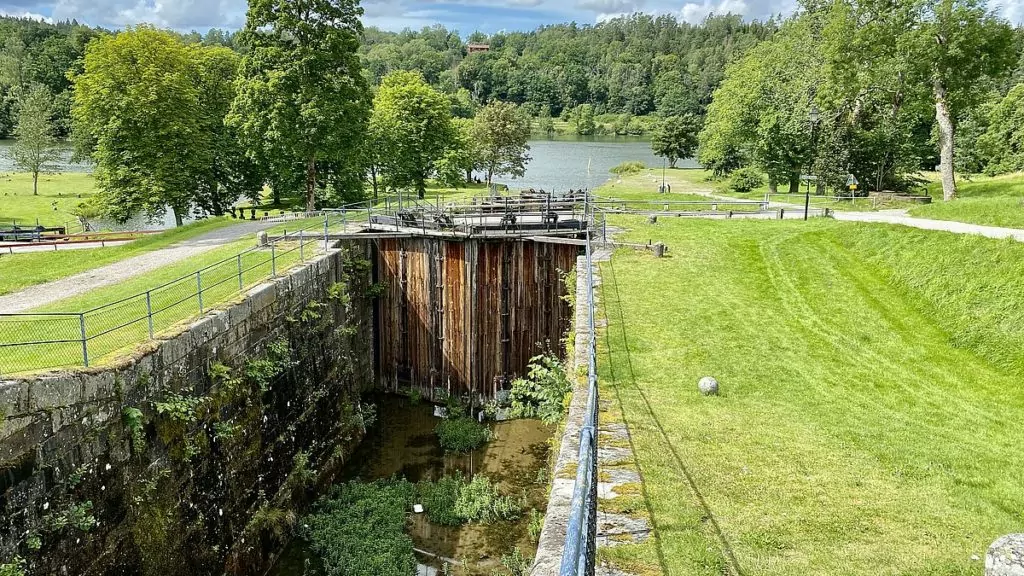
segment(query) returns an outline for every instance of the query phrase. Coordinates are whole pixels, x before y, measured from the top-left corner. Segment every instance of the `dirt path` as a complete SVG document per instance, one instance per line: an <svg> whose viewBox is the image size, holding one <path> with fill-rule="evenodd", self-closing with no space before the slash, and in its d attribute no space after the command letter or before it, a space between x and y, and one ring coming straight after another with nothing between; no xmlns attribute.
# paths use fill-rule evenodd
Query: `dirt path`
<svg viewBox="0 0 1024 576"><path fill-rule="evenodd" d="M26 288L20 291L0 296L0 313L14 313L26 311L98 288L114 284L176 262L198 255L275 225L271 223L251 222L218 229L175 244L171 246L142 254L54 281Z"/></svg>

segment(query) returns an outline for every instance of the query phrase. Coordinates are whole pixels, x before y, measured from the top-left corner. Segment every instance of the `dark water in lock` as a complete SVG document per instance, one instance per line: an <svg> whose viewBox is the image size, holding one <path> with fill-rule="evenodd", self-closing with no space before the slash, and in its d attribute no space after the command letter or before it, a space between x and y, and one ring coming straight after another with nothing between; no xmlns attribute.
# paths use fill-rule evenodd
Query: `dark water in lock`
<svg viewBox="0 0 1024 576"><path fill-rule="evenodd" d="M456 528L432 525L421 515L410 514L407 528L416 548L444 558L466 560L467 566L457 568L452 574L489 576L493 569L500 568L500 557L518 546L525 556L533 557L537 546L529 541L527 530L530 507L545 512L548 487L542 470L546 468L553 428L533 419L489 424L496 437L479 450L465 455L445 454L438 444L434 429L439 421L433 414L433 406L425 402L413 406L406 397L378 396L371 401L377 405L378 418L350 460L342 481L357 480L370 481L398 476L415 483L421 480L433 480L460 472L468 478L482 473L498 485L503 494L518 495L525 491L528 502L522 518L516 522L501 522L488 525L469 524ZM270 573L271 576L301 576L307 563L316 566L302 540L295 539ZM425 556L419 556L420 563L439 568L444 563Z"/></svg>

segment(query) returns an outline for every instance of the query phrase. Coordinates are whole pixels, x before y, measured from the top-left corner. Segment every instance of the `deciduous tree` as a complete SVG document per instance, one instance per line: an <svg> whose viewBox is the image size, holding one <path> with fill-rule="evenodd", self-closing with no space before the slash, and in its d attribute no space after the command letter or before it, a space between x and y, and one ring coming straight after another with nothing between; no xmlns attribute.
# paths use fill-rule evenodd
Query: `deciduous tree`
<svg viewBox="0 0 1024 576"><path fill-rule="evenodd" d="M357 53L362 26L360 19L362 12L357 0L306 0L291 2L276 0L250 0L245 29L239 39L248 50L242 61L237 93L229 120L230 125L237 129L251 159L264 164L283 178L295 173L303 175L307 211L315 210L318 186L324 183L317 173L320 163L346 162L365 137L369 115L369 91Z"/></svg>
<svg viewBox="0 0 1024 576"><path fill-rule="evenodd" d="M455 137L449 98L430 87L419 73L399 71L390 74L384 78L374 100L372 131L378 135L383 157L380 164L385 168L388 183L396 187L413 186L421 199L425 196L426 181L435 172L437 163L444 155L446 150Z"/></svg>
<svg viewBox="0 0 1024 576"><path fill-rule="evenodd" d="M655 155L666 158L671 168L675 168L679 159L692 158L696 153L698 145L698 135L700 131L700 124L698 119L691 115L669 117L660 124L654 132L652 139L652 149Z"/></svg>
<svg viewBox="0 0 1024 576"><path fill-rule="evenodd" d="M489 187L494 176L509 175L513 178L521 177L525 174L526 166L530 159L528 141L531 133L530 120L516 105L509 103L493 102L479 111L474 122L473 139L479 151L479 164L485 175L486 181Z"/></svg>
<svg viewBox="0 0 1024 576"><path fill-rule="evenodd" d="M95 163L100 202L109 215L125 221L140 211L153 215L161 214L170 206L179 225L192 204L205 169L199 92L194 79L194 66L188 49L174 34L142 26L94 40L86 50L84 73L76 75L73 112L74 130L79 133L78 142L87 144L86 152Z"/></svg>
<svg viewBox="0 0 1024 576"><path fill-rule="evenodd" d="M52 97L48 90L40 85L34 85L24 92L19 103L18 123L15 131L16 141L10 149L11 156L16 166L32 174L34 195L38 195L38 178L41 173L50 173L57 169L55 162L60 159L61 149L54 135Z"/></svg>

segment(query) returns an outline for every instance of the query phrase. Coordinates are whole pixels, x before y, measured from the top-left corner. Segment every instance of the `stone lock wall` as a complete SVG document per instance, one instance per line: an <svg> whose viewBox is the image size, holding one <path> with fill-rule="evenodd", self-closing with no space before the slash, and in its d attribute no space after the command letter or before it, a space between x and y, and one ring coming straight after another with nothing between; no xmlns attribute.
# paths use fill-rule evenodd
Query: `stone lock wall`
<svg viewBox="0 0 1024 576"><path fill-rule="evenodd" d="M0 564L18 564L26 574L261 574L270 565L300 513L335 476L374 414L358 397L374 383L370 245L354 241L279 278L254 289L232 307L210 313L178 333L148 345L120 364L102 368L0 382Z"/></svg>

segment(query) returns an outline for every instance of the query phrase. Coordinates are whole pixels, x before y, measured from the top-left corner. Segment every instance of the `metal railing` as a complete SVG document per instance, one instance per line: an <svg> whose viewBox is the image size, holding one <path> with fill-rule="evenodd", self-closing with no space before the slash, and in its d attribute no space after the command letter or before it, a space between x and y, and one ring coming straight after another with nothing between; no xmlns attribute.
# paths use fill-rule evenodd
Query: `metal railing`
<svg viewBox="0 0 1024 576"><path fill-rule="evenodd" d="M247 288L278 275L291 265L302 261L328 247L333 214L326 213L313 223L283 233L270 239L267 245L249 249L148 290L83 311L69 312L39 312L0 314L0 374L62 367L89 366L101 357L154 339L157 333L207 312L216 305L235 297Z"/></svg>
<svg viewBox="0 0 1024 576"><path fill-rule="evenodd" d="M595 325L595 308L593 262L593 251L590 232L588 230L586 245L586 291L588 298L588 395L583 425L579 434L580 438L577 473L571 505L564 550L559 572L560 576L593 576L595 567L597 536L597 486L598 416L597 343ZM592 205L588 200L587 205L592 210Z"/></svg>

